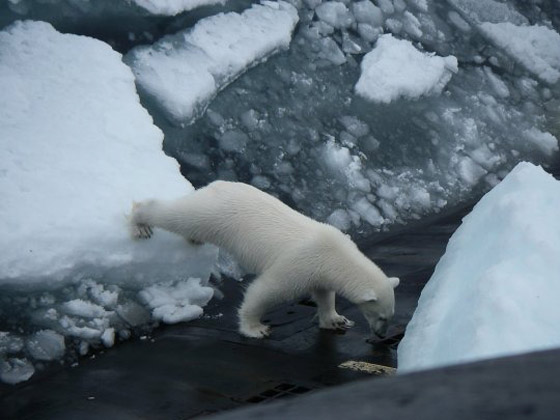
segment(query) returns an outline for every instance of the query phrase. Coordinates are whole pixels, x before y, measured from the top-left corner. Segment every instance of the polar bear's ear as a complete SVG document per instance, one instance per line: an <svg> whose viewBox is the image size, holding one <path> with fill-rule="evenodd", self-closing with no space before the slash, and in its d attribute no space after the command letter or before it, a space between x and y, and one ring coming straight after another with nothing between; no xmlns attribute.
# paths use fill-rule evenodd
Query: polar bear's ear
<svg viewBox="0 0 560 420"><path fill-rule="evenodd" d="M388 279L391 284L393 288L395 288L399 285L400 281L401 280L397 277L389 277Z"/></svg>

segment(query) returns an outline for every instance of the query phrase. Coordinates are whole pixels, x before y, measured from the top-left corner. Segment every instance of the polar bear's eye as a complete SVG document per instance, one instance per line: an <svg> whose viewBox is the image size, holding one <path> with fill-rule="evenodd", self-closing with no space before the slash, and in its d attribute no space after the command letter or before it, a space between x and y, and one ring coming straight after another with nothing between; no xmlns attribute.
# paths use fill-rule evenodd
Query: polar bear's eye
<svg viewBox="0 0 560 420"><path fill-rule="evenodd" d="M387 321L387 318L383 316L379 316L378 320L379 319L381 321Z"/></svg>

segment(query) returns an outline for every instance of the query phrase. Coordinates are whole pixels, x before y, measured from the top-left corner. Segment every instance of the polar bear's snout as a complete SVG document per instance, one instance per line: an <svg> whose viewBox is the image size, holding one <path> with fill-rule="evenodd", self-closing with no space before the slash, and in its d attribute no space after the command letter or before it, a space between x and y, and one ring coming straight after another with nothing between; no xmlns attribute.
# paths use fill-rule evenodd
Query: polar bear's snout
<svg viewBox="0 0 560 420"><path fill-rule="evenodd" d="M358 306L368 323L372 334L380 338L384 338L387 332L389 321L393 314L391 307L384 311L376 300L371 300L359 304Z"/></svg>
<svg viewBox="0 0 560 420"><path fill-rule="evenodd" d="M388 277L386 281L377 285L376 290L372 289L366 292L361 302L358 302L358 306L368 323L372 334L380 338L384 338L387 333L389 322L394 314L395 301L393 289L397 287L399 283L399 279L395 277Z"/></svg>
<svg viewBox="0 0 560 420"><path fill-rule="evenodd" d="M373 327L370 326L372 333L376 335L380 338L385 338L386 334L387 334L388 324L388 320L383 318L384 317L379 317L377 321Z"/></svg>

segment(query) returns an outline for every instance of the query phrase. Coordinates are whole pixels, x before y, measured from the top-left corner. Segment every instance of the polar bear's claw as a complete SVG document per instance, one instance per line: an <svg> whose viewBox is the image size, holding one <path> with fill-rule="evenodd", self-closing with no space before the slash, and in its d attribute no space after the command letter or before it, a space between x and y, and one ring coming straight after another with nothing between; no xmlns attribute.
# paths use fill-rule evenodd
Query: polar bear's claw
<svg viewBox="0 0 560 420"><path fill-rule="evenodd" d="M263 324L259 324L254 326L248 327L250 326L240 326L240 333L245 336L251 338L267 338L270 334L270 327Z"/></svg>
<svg viewBox="0 0 560 420"><path fill-rule="evenodd" d="M144 224L136 224L133 229L133 237L136 239L149 239L153 235L153 231L151 226Z"/></svg>
<svg viewBox="0 0 560 420"><path fill-rule="evenodd" d="M339 315L336 315L327 320L320 320L320 328L322 329L345 330L350 328L354 326L355 322L350 320L343 316Z"/></svg>

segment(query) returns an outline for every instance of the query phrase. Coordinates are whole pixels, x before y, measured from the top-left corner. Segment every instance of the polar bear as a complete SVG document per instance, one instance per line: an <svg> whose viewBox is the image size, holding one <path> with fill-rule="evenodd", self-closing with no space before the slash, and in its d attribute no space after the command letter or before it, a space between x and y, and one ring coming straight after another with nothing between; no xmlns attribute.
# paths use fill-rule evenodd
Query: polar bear
<svg viewBox="0 0 560 420"><path fill-rule="evenodd" d="M239 312L239 331L243 336L261 338L269 336L270 328L261 323L261 316L268 310L280 303L311 295L317 305L319 326L325 329L346 329L355 324L335 311L335 294L339 294L358 306L368 322L372 332L381 337L385 335L388 321L394 314L394 289L399 283L399 278L388 278L378 266L362 254L350 238L334 227L311 219L295 211L274 197L250 185L237 182L216 181L176 201L150 200L134 204L130 219L133 238L150 238L154 226L181 235L193 243L210 243L229 251L247 271L258 275L246 290Z"/></svg>

